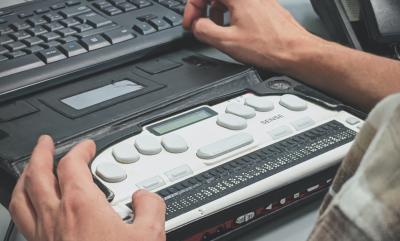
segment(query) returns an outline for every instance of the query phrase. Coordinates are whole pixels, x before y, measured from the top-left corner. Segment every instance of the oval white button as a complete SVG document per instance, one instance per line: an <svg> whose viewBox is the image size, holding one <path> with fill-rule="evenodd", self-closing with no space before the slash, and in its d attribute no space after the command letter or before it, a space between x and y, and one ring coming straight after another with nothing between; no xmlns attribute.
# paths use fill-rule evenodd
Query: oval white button
<svg viewBox="0 0 400 241"><path fill-rule="evenodd" d="M120 167L116 164L110 163L102 163L97 166L96 170L96 174L103 180L110 183L115 183L120 182L126 179L127 175L124 169Z"/></svg>
<svg viewBox="0 0 400 241"><path fill-rule="evenodd" d="M199 158L204 159L212 159L230 152L250 144L253 143L254 140L252 135L247 133L242 133L235 135L218 141L200 148L196 153Z"/></svg>
<svg viewBox="0 0 400 241"><path fill-rule="evenodd" d="M225 128L233 130L241 130L246 128L247 127L247 123L246 119L243 118L232 114L222 114L218 117L217 124Z"/></svg>
<svg viewBox="0 0 400 241"><path fill-rule="evenodd" d="M246 98L245 103L246 105L251 107L260 112L268 112L273 110L274 108L274 103L271 101L270 101L268 97L260 97L252 96L254 97L250 97Z"/></svg>
<svg viewBox="0 0 400 241"><path fill-rule="evenodd" d="M226 109L226 113L228 113L242 117L248 119L250 119L256 116L256 113L254 109L250 107L237 103L232 103L228 105Z"/></svg>
<svg viewBox="0 0 400 241"><path fill-rule="evenodd" d="M166 150L167 151L171 153L182 153L188 150L188 146L185 140L180 136L176 134L170 134L168 135L163 137L161 142L163 146Z"/></svg>
<svg viewBox="0 0 400 241"><path fill-rule="evenodd" d="M140 135L135 141L135 146L140 153L146 155L155 155L161 152L162 150L161 144L160 143L157 139L152 136L148 135Z"/></svg>
<svg viewBox="0 0 400 241"><path fill-rule="evenodd" d="M140 159L140 155L139 154L134 147L133 142L132 144L126 143L121 143L119 144L118 144L113 148L112 153L114 157L116 160L117 161L124 164L128 164L136 162Z"/></svg>
<svg viewBox="0 0 400 241"><path fill-rule="evenodd" d="M300 98L294 95L288 94L281 96L280 103L279 101L280 105L281 105L286 108L293 111L303 111L307 109L307 102Z"/></svg>

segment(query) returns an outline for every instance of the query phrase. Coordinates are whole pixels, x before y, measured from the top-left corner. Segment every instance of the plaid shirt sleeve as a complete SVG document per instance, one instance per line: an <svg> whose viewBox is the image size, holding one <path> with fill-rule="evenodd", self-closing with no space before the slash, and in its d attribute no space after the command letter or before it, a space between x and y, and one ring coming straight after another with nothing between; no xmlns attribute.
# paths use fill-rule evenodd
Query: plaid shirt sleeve
<svg viewBox="0 0 400 241"><path fill-rule="evenodd" d="M349 153L342 163L331 187L322 204L318 220L310 236L309 241L368 240L382 241L387 240L400 240L400 93L387 98L377 105L371 113L365 123Z"/></svg>

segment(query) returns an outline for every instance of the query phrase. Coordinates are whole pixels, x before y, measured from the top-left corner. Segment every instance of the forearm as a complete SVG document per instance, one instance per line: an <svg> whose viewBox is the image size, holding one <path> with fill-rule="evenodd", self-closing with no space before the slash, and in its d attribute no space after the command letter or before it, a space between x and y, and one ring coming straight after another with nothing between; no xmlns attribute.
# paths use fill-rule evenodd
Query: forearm
<svg viewBox="0 0 400 241"><path fill-rule="evenodd" d="M374 105L386 96L400 91L400 62L350 49L341 45L312 37L294 43L292 47L294 54L285 60L283 71L323 91L332 95L346 103L358 106L366 111L370 110Z"/></svg>

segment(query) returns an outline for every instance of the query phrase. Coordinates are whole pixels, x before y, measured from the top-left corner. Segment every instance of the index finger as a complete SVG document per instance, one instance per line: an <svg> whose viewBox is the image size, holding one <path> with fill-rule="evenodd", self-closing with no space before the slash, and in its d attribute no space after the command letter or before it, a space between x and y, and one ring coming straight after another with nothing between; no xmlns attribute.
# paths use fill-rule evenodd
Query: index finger
<svg viewBox="0 0 400 241"><path fill-rule="evenodd" d="M189 0L185 7L183 23L183 27L187 29L190 29L191 25L192 25L193 21L201 17L202 17L204 11L205 11L207 3L210 1L208 0Z"/></svg>
<svg viewBox="0 0 400 241"><path fill-rule="evenodd" d="M59 183L61 193L64 193L68 187L81 187L84 189L90 190L88 188L94 185L93 179L88 165L94 157L96 151L96 147L94 142L90 140L87 140L73 147L60 161L58 165L57 171L58 175Z"/></svg>

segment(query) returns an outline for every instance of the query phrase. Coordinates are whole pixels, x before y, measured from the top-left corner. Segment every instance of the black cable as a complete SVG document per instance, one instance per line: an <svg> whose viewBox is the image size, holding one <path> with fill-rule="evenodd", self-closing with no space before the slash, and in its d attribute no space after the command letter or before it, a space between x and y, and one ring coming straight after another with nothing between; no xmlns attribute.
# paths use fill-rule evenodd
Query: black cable
<svg viewBox="0 0 400 241"><path fill-rule="evenodd" d="M6 232L4 239L4 241L11 241L12 235L14 231L15 227L15 225L13 221L10 221L9 225Z"/></svg>

